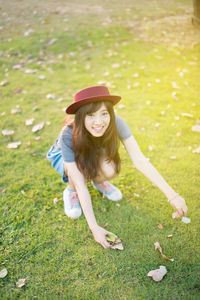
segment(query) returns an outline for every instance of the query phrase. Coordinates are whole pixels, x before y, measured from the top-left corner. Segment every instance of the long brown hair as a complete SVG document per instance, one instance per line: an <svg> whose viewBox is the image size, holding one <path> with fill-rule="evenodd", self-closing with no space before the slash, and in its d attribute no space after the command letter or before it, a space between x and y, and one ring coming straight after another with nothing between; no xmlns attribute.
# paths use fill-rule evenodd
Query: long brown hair
<svg viewBox="0 0 200 300"><path fill-rule="evenodd" d="M93 179L97 176L98 170L100 166L100 158L102 149L104 149L106 154L107 160L108 162L113 161L115 166L116 173L119 173L120 169L120 159L118 151L119 146L119 142L116 124L114 112L112 103L109 100L104 102L95 102L84 105L78 109L75 115L72 132L72 138L75 154L75 160L77 165L79 169L84 175L88 179ZM86 129L84 124L86 115L97 111L103 104L105 105L110 115L110 122L108 127L106 131L102 137L95 137L90 134Z"/></svg>

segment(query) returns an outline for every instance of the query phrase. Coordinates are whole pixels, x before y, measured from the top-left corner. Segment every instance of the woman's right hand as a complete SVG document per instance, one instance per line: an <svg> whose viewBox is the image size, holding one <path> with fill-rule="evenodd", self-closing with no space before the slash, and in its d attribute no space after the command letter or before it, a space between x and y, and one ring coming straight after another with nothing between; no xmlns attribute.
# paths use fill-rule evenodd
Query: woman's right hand
<svg viewBox="0 0 200 300"><path fill-rule="evenodd" d="M112 233L106 230L98 225L95 226L95 227L90 230L92 231L95 241L99 243L106 249L110 248L111 246L111 245L106 239L106 234L112 234Z"/></svg>

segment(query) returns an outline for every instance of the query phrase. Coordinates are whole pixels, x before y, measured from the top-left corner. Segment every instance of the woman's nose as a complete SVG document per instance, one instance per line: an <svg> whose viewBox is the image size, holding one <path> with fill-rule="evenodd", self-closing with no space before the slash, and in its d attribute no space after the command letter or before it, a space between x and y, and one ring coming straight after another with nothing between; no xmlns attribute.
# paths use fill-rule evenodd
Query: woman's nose
<svg viewBox="0 0 200 300"><path fill-rule="evenodd" d="M97 117L99 116L95 117L95 121L94 119L95 124L101 124L102 122L102 121L101 117Z"/></svg>

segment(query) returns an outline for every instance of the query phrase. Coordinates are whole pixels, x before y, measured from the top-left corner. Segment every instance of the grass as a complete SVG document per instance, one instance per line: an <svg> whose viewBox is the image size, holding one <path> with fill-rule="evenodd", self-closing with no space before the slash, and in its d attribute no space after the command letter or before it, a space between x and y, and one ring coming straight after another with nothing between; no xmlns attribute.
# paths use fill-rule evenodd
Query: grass
<svg viewBox="0 0 200 300"><path fill-rule="evenodd" d="M191 1L170 1L166 7L165 1L160 1L159 6L144 0L140 5L132 1L127 1L126 5L113 1L85 1L79 6L77 1L60 2L49 1L48 5L35 1L31 10L32 1L14 1L12 6L6 1L1 2L0 82L7 80L8 84L0 87L1 99L1 128L15 131L13 138L2 136L0 145L1 185L1 214L1 262L0 269L7 268L8 274L4 279L0 279L1 288L0 293L2 299L186 299L199 299L200 286L199 269L199 168L200 156L191 152L199 146L199 133L192 132L191 127L200 122L199 73L200 46L197 30L183 17L191 12ZM122 146L121 148L122 168L120 175L112 181L123 191L123 199L119 206L103 198L88 185L92 196L93 206L98 223L118 235L123 241L124 251L105 250L95 242L83 215L77 221L66 218L63 211L62 191L65 187L60 178L50 166L45 156L60 130L64 116L63 110L73 99L73 93L86 86L100 83L108 85L111 92L122 96L122 103L125 107L116 106L116 113L126 120L144 153L172 187L184 197L189 209L188 215L191 219L191 224L187 225L178 220L172 220L171 215L173 211L164 195L133 167ZM146 275L151 270L157 268L161 265L166 265L168 272L163 281L156 283ZM163 39L162 26L159 22L156 33L152 24L166 16L171 18L165 29L170 31L170 41ZM35 118L34 124L41 122L52 122L37 133L32 133L32 127L25 126L25 119ZM155 241L159 241L166 255L175 259L174 263L164 260L154 248ZM17 149L7 149L7 144L12 141L21 141L21 146ZM21 288L16 288L16 281L20 278L26 278L26 285ZM182 17L182 25L170 21L177 16ZM9 113L16 105L20 105L20 112L16 114ZM130 24L132 16L137 25L134 31ZM48 93L56 95L54 100L45 98ZM23 34L30 28L34 30L28 37ZM18 71L12 67L18 64L23 65ZM37 70L31 74L25 73L26 69ZM182 113L192 114L192 118L184 117ZM164 226L163 230L157 229L160 222ZM177 101L171 96L175 90ZM53 198L58 198L58 204L53 203ZM168 234L173 234L173 239L167 239ZM175 82L179 89L173 87L171 82ZM181 32L184 32L184 39L180 39ZM39 75L45 75L45 79L40 79ZM62 96L63 101L55 102ZM48 44L55 38L53 45ZM176 159L169 158L176 155ZM38 135L41 139L35 140Z"/></svg>

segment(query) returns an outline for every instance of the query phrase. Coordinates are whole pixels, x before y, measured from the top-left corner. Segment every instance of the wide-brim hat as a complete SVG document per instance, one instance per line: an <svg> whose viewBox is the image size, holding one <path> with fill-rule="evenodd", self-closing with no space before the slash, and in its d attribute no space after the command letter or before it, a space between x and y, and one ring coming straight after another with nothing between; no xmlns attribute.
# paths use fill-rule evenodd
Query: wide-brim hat
<svg viewBox="0 0 200 300"><path fill-rule="evenodd" d="M68 106L66 110L66 113L70 114L74 114L77 110L77 109L83 105L93 102L102 101L110 101L114 105L120 101L121 97L116 95L110 95L108 88L104 86L90 86L92 87L88 87L81 90L74 95L74 103Z"/></svg>

